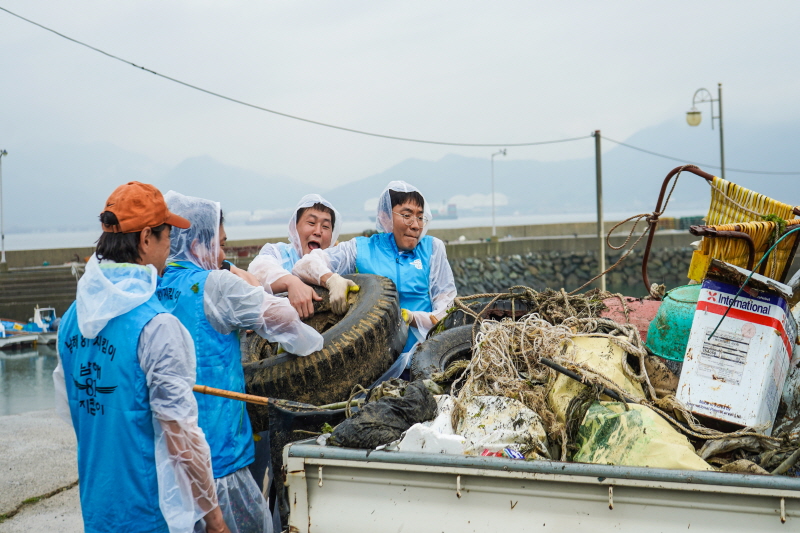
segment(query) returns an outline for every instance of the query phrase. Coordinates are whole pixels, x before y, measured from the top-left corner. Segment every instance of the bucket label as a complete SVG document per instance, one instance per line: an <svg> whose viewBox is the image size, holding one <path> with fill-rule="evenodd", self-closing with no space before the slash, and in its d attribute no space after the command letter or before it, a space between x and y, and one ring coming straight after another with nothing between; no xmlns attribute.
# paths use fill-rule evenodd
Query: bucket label
<svg viewBox="0 0 800 533"><path fill-rule="evenodd" d="M707 328L700 356L698 371L699 375L713 380L725 382L734 385L740 385L750 346L750 338L727 331L718 330L710 340L708 339L714 328Z"/></svg>
<svg viewBox="0 0 800 533"><path fill-rule="evenodd" d="M784 348L783 353L791 360L795 332L786 312L787 304L781 297L763 292L753 295L743 290L735 300L735 295L739 291L738 287L719 281L706 279L703 283L697 306L696 311L709 313L726 317L715 336L720 335L723 329L731 327L738 328L737 321L749 323L754 327L765 326L773 330L781 339ZM743 330L742 332L746 338L748 332Z"/></svg>

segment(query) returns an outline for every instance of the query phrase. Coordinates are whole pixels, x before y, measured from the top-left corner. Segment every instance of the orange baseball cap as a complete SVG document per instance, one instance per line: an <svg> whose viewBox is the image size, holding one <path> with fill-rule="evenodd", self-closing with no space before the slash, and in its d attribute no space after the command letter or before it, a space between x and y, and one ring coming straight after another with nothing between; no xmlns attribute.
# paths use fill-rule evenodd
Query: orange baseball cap
<svg viewBox="0 0 800 533"><path fill-rule="evenodd" d="M132 233L141 231L147 227L155 227L166 224L185 230L191 226L190 222L186 219L170 212L161 192L154 186L134 181L117 187L107 200L104 211L112 212L119 221L119 225L110 225L102 224L103 232L124 233Z"/></svg>

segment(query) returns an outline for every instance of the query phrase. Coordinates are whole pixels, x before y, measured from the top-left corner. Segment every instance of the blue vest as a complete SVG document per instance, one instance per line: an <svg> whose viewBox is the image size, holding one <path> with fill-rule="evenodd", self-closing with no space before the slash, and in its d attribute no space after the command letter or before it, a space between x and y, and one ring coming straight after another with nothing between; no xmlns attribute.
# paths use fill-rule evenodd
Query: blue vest
<svg viewBox="0 0 800 533"><path fill-rule="evenodd" d="M277 243L276 245L280 250L282 262L282 267L291 273L294 265L300 258L294 246L290 243Z"/></svg>
<svg viewBox="0 0 800 533"><path fill-rule="evenodd" d="M63 317L58 333L59 353L63 367L71 416L77 437L80 498L85 531L168 532L168 527L160 510L155 457L154 429L146 377L139 364L137 350L140 333L144 327L156 314L166 312L154 295L150 300L127 313L109 321L94 340L82 336L78 327L76 303L72 304Z"/></svg>
<svg viewBox="0 0 800 533"><path fill-rule="evenodd" d="M243 393L245 388L238 332L234 331L225 336L215 331L206 318L203 303L204 287L210 271L204 270L189 262L170 263L165 271L156 294L166 309L177 317L190 333L195 343L197 366L197 384ZM196 393L199 412L198 424L204 432L211 451L214 478L224 477L254 462L253 432L244 402Z"/></svg>
<svg viewBox="0 0 800 533"><path fill-rule="evenodd" d="M393 233L381 233L367 237L356 237L356 272L383 276L393 280L399 293L400 307L412 311L432 312L432 302L430 294L430 265L434 240L429 236L423 237L412 251L399 251ZM418 341L414 335L410 334L403 352L408 350Z"/></svg>

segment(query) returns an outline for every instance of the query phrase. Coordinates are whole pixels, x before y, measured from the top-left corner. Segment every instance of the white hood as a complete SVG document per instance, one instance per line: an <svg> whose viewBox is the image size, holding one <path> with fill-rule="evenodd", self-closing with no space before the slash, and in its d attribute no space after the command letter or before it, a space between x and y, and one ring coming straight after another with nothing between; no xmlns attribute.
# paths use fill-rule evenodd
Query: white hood
<svg viewBox="0 0 800 533"><path fill-rule="evenodd" d="M332 228L332 236L330 246L334 246L339 236L342 223L341 215L331 203L318 194L308 194L301 199L295 208L289 221L288 227L289 240L300 258L304 255L298 232L296 227L297 223L297 211L302 208L307 208L317 204L325 205L333 211L335 215L335 221Z"/></svg>
<svg viewBox="0 0 800 533"><path fill-rule="evenodd" d="M391 181L384 190L379 198L377 210L376 224L376 228L379 233L391 233L393 230L393 222L390 190L398 192L419 192L423 199L423 216L430 222L432 218L432 214L426 199L417 188L403 181ZM422 228L420 235L420 239L426 235L429 224Z"/></svg>
<svg viewBox="0 0 800 533"><path fill-rule="evenodd" d="M218 264L220 248L219 236L220 232L221 208L219 202L183 195L171 190L164 195L169 211L190 221L191 225L187 230L173 227L170 233L170 253L167 262L187 261L205 270L219 270Z"/></svg>
<svg viewBox="0 0 800 533"><path fill-rule="evenodd" d="M93 253L86 266L84 274L78 282L77 295L77 311L78 325L82 335L87 338L94 339L110 320L131 311L151 298L157 287L157 272L154 266L112 262L104 260L101 264Z"/></svg>

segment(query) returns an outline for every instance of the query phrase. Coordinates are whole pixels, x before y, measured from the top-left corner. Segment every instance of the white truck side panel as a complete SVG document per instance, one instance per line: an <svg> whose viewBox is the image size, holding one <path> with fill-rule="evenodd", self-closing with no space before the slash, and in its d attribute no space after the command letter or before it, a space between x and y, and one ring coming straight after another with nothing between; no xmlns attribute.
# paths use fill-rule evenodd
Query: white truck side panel
<svg viewBox="0 0 800 533"><path fill-rule="evenodd" d="M394 532L563 531L571 533L581 530L627 532L739 532L794 531L800 524L800 492L793 490L680 482L514 471L514 461L507 461L507 470L493 470L466 466L398 463L387 462L385 451L381 461L330 458L336 452L326 451L311 457L294 457L285 451L285 461L291 506L290 531L307 533L366 532ZM601 467L612 471L623 467Z"/></svg>

